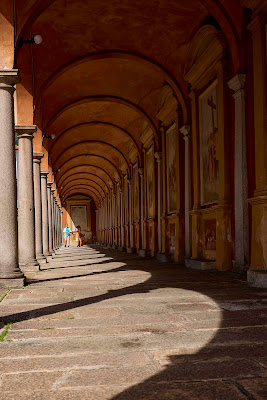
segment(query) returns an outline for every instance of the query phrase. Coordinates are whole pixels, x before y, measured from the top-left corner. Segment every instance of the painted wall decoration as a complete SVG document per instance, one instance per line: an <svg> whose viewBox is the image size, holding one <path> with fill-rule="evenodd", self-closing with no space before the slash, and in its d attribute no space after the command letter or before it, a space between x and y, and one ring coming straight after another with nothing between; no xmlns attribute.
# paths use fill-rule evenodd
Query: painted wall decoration
<svg viewBox="0 0 267 400"><path fill-rule="evenodd" d="M153 217L153 193L154 189L153 185L154 179L154 153L153 148L150 148L146 154L146 164L147 184L147 216L149 217Z"/></svg>
<svg viewBox="0 0 267 400"><path fill-rule="evenodd" d="M174 253L175 251L175 225L174 223L169 225L169 249L170 253Z"/></svg>
<svg viewBox="0 0 267 400"><path fill-rule="evenodd" d="M211 219L213 220L206 220L204 225L205 227L205 249L208 250L216 250L216 219Z"/></svg>
<svg viewBox="0 0 267 400"><path fill-rule="evenodd" d="M117 222L119 226L121 221L120 205L120 200L121 202L120 196L120 192L119 187L117 187L116 198L117 214Z"/></svg>
<svg viewBox="0 0 267 400"><path fill-rule="evenodd" d="M133 198L134 216L134 221L137 221L139 218L139 177L138 168L138 164L136 163L133 168Z"/></svg>
<svg viewBox="0 0 267 400"><path fill-rule="evenodd" d="M199 97L200 123L200 152L201 186L201 204L204 205L215 203L219 197L219 184L218 169L219 165L217 156L218 126L217 111L217 80Z"/></svg>
<svg viewBox="0 0 267 400"><path fill-rule="evenodd" d="M169 213L176 211L177 207L177 184L176 161L177 137L176 128L175 124L170 130L166 132L166 152L167 174L167 209Z"/></svg>

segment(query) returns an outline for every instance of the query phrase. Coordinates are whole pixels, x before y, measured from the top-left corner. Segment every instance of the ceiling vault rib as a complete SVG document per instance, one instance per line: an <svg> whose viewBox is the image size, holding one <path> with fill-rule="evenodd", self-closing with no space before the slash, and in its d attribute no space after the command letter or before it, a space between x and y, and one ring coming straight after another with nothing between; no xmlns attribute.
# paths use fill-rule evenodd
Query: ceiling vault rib
<svg viewBox="0 0 267 400"><path fill-rule="evenodd" d="M129 170L129 164L126 158L122 152L114 146L106 142L99 141L95 140L87 140L85 141L81 141L72 145L67 148L61 153L60 153L54 161L53 164L56 165L56 164L60 158L61 157L69 150L86 143L95 143L102 144L106 145L110 147L120 154L123 158Z"/></svg>
<svg viewBox="0 0 267 400"><path fill-rule="evenodd" d="M81 164L81 165L73 167L72 170L76 169L77 168L86 167L90 167L98 169L105 173L112 182L112 178L108 172L104 169L98 166L91 164ZM58 184L60 185L61 180L65 174L69 173L69 170L66 171L62 174L58 180L57 179L57 178L55 179Z"/></svg>
<svg viewBox="0 0 267 400"><path fill-rule="evenodd" d="M134 144L138 152L139 158L140 159L141 158L141 154L138 146L137 143L131 134L125 129L115 124L109 122L101 121L91 121L89 122L85 122L78 124L72 126L60 133L61 134L54 139L50 148L50 151L51 153L56 143L68 132L73 129L84 126L91 125L95 125L99 124L103 125L110 126L123 132L129 137Z"/></svg>
<svg viewBox="0 0 267 400"><path fill-rule="evenodd" d="M81 104L94 101L108 101L123 104L135 110L138 114L142 116L146 122L150 125L154 135L156 144L158 149L159 142L158 139L157 131L156 127L151 119L141 107L130 101L123 98L117 96L101 95L95 96L88 96L75 100L64 106L55 113L49 120L44 128L44 132L48 131L53 122L55 122L58 117L67 110Z"/></svg>
<svg viewBox="0 0 267 400"><path fill-rule="evenodd" d="M101 180L107 189L108 189L108 187L105 181L99 176L95 174L87 172L80 172L72 174L67 177L62 181L62 185L59 186L64 186L64 182L69 178L74 176L75 175L88 175L92 176L91 175L96 177ZM81 179L83 179L82 177Z"/></svg>

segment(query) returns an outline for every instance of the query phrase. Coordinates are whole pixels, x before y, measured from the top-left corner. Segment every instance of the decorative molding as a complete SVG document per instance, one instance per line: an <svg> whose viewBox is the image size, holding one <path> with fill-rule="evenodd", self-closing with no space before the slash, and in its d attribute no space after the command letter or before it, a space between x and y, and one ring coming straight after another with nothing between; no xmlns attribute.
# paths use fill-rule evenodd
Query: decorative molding
<svg viewBox="0 0 267 400"><path fill-rule="evenodd" d="M246 78L246 74L236 74L228 83L228 87L236 93L236 92L242 90L240 89L244 89L245 85Z"/></svg>
<svg viewBox="0 0 267 400"><path fill-rule="evenodd" d="M226 42L223 33L216 30L213 26L206 25L198 31L189 48L187 58L187 63L185 69L185 80L191 84L193 90L196 86L198 88L203 86L203 76L206 82L208 75L211 80L214 75L217 75L217 70L218 62L223 58L226 46Z"/></svg>
<svg viewBox="0 0 267 400"><path fill-rule="evenodd" d="M184 137L182 138L185 140L189 137L191 133L191 129L190 125L184 125L184 126L180 128L180 132L182 133Z"/></svg>
<svg viewBox="0 0 267 400"><path fill-rule="evenodd" d="M162 90L161 92L159 106L159 110L156 116L161 121L163 126L169 126L177 119L178 115L178 101L174 95L174 93L172 89L169 85L165 85Z"/></svg>

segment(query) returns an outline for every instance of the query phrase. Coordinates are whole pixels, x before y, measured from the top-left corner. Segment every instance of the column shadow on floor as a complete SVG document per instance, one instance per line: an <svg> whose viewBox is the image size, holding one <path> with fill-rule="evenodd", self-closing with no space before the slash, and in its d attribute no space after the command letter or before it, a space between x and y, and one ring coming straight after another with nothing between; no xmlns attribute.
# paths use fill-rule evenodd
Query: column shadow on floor
<svg viewBox="0 0 267 400"><path fill-rule="evenodd" d="M256 399L246 388L246 378L266 379L267 370L256 362L258 357L267 357L267 329L254 328L255 325L265 328L267 324L266 303L261 310L260 306L250 314L249 310L221 308L221 318L220 325L215 329L213 338L200 350L193 354L177 347L178 355L169 355L169 364L164 366L163 371L113 397L112 400L151 400L216 399L220 400L229 399L238 400L243 398ZM177 288L200 293L207 296L217 304L221 292L232 287L233 299L238 291L242 299L242 293L252 297L256 293L263 293L257 289L248 288L245 282L234 278L229 274L214 272L188 270L184 267L170 264L163 265L154 260L150 259L140 265L135 265L136 255L127 255L113 250L109 250L104 253L118 262L125 263L121 267L78 275L48 279L47 281L59 280L121 272L127 270L139 270L150 274L150 278L143 282L124 288L112 290L100 295L76 300L60 304L47 306L24 312L3 316L0 320L4 322L28 320L101 302L110 299L137 293L148 293L156 289L171 288ZM102 249L96 245L92 247L96 249ZM205 321L205 311L203 311L203 321ZM43 282L42 280L29 283ZM99 264L93 264L94 268ZM229 326L232 330L228 331Z"/></svg>

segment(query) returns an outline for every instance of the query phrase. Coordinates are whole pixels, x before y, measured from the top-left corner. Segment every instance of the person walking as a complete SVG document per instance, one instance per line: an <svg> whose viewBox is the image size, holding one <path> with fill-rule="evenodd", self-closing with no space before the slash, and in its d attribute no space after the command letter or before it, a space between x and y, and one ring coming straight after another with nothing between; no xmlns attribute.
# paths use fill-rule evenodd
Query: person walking
<svg viewBox="0 0 267 400"><path fill-rule="evenodd" d="M70 242L70 231L71 233L69 226L68 228L68 224L67 223L63 231L64 237L64 241L65 247L68 246L69 248Z"/></svg>
<svg viewBox="0 0 267 400"><path fill-rule="evenodd" d="M77 245L77 247L81 247L82 237L83 236L81 232L81 228L80 225L77 225L76 227L76 231L74 232L75 238Z"/></svg>

